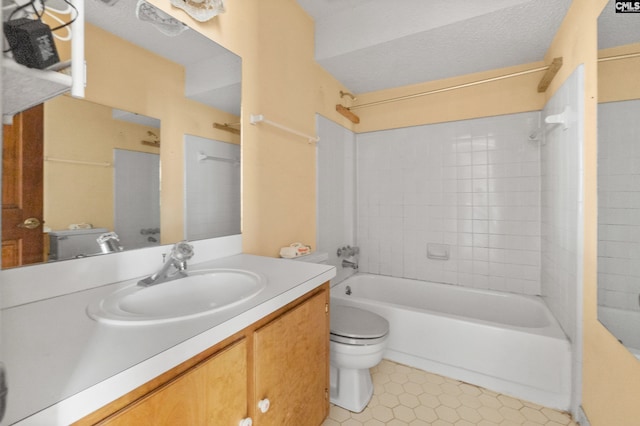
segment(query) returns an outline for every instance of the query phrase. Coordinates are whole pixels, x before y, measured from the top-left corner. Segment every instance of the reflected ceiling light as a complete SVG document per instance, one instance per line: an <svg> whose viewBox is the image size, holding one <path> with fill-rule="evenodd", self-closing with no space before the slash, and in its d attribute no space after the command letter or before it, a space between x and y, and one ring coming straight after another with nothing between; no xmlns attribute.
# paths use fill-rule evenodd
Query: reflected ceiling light
<svg viewBox="0 0 640 426"><path fill-rule="evenodd" d="M209 20L221 13L225 12L224 4L224 0L170 0L171 4L176 7L182 9L194 19L200 22L204 22Z"/></svg>
<svg viewBox="0 0 640 426"><path fill-rule="evenodd" d="M118 2L120 0L98 0L108 6L112 6Z"/></svg>
<svg viewBox="0 0 640 426"><path fill-rule="evenodd" d="M167 36L177 36L188 28L187 26L149 3L145 0L139 0L136 6L136 16L139 20L150 23Z"/></svg>

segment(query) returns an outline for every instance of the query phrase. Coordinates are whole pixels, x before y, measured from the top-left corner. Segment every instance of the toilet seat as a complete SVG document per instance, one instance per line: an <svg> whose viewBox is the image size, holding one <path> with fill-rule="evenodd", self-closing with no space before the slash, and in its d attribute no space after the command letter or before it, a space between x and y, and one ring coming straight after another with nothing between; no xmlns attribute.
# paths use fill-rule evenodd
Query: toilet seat
<svg viewBox="0 0 640 426"><path fill-rule="evenodd" d="M353 307L337 305L331 307L330 329L330 341L352 345L372 345L377 344L385 340L389 331L389 324L387 320L375 313Z"/></svg>

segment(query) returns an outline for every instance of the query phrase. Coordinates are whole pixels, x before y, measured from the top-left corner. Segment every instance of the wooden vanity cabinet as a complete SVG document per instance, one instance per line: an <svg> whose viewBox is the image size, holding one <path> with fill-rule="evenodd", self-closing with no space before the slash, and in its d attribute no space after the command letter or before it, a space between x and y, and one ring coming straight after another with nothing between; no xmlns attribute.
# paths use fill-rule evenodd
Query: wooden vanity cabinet
<svg viewBox="0 0 640 426"><path fill-rule="evenodd" d="M258 407L259 402L268 399L270 403L269 409L263 414L259 408L252 417L255 425L320 425L328 413L328 344L329 340L328 317L328 302L324 294L318 294L254 332L254 370L255 402L254 407Z"/></svg>
<svg viewBox="0 0 640 426"><path fill-rule="evenodd" d="M99 424L107 424L113 426L144 425L236 425L246 416L247 398L247 345L246 340L242 339L197 365L186 372L125 408Z"/></svg>
<svg viewBox="0 0 640 426"><path fill-rule="evenodd" d="M283 425L320 425L329 413L329 284L325 283L321 286L195 357L77 422L76 425L96 424L113 426L148 425L239 425L242 419L251 418L254 426Z"/></svg>

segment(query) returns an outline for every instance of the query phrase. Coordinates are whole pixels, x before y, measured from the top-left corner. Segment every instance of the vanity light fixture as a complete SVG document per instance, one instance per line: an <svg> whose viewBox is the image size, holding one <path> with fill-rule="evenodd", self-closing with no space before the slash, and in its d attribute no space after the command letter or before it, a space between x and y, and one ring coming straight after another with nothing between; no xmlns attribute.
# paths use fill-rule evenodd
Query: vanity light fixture
<svg viewBox="0 0 640 426"><path fill-rule="evenodd" d="M200 22L206 22L219 14L225 12L224 4L224 0L170 0L172 6L182 9L194 19Z"/></svg>
<svg viewBox="0 0 640 426"><path fill-rule="evenodd" d="M168 36L177 36L189 28L186 25L157 8L145 0L139 0L136 6L136 17L141 21L147 22L155 26L159 31Z"/></svg>

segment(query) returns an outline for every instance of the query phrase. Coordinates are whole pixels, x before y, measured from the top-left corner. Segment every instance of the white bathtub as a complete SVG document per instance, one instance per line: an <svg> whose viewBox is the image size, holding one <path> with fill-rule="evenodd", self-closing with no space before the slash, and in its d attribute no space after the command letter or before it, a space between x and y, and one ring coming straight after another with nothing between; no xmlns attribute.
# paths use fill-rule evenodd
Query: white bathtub
<svg viewBox="0 0 640 426"><path fill-rule="evenodd" d="M355 306L374 312L386 318L390 324L390 334L385 358L390 360L473 384L549 407L565 410L570 410L571 350L569 342L553 316L539 298L465 288L456 286L359 273L331 288L331 304ZM348 286L352 294L346 295Z"/></svg>
<svg viewBox="0 0 640 426"><path fill-rule="evenodd" d="M640 330L640 312L613 308L601 306L598 306L598 319L634 356L640 360L640 335L637 331Z"/></svg>

